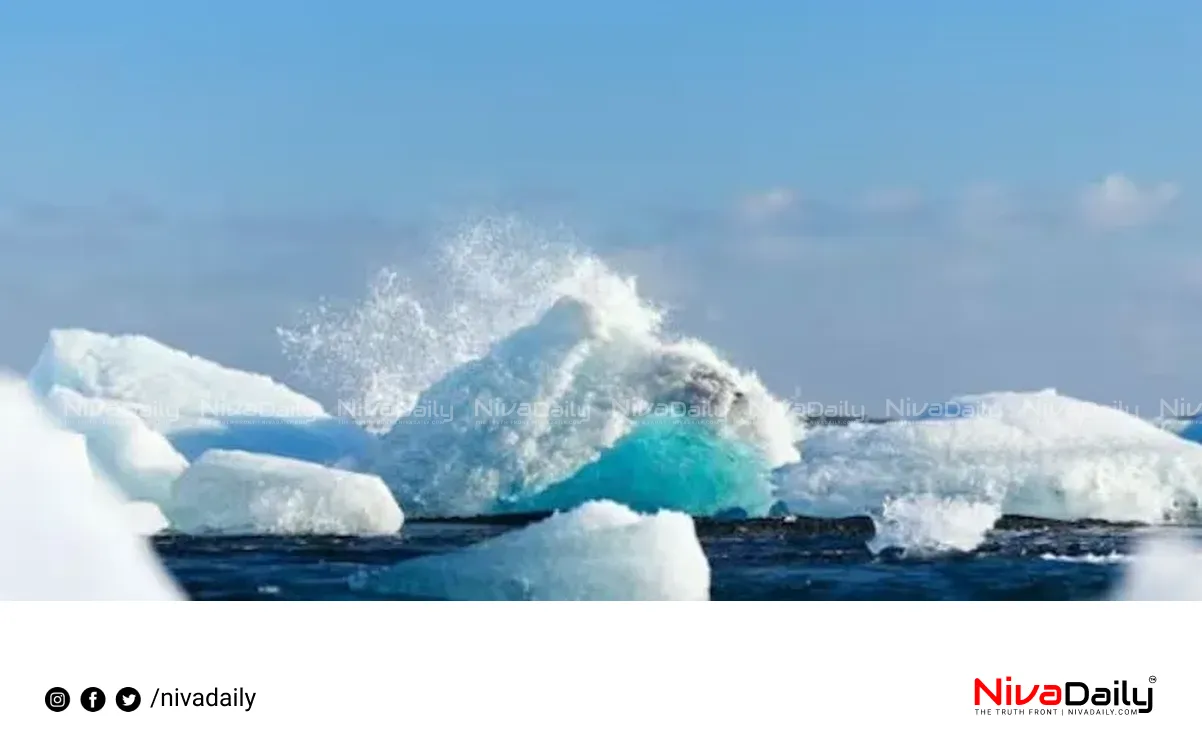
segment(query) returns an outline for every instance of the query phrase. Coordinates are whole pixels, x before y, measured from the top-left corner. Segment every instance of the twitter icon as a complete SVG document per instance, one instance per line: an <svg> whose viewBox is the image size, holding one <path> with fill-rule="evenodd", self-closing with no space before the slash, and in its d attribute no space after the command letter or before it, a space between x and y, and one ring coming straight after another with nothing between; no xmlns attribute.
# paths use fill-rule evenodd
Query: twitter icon
<svg viewBox="0 0 1202 743"><path fill-rule="evenodd" d="M118 708L126 712L131 712L137 709L140 705L141 698L139 693L134 687L124 687L116 695L116 703Z"/></svg>

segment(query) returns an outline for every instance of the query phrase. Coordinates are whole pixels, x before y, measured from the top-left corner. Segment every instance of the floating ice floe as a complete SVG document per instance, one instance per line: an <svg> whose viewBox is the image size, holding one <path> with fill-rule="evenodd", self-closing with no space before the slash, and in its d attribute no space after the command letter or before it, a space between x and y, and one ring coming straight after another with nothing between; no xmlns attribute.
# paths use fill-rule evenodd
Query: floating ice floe
<svg viewBox="0 0 1202 743"><path fill-rule="evenodd" d="M361 535L392 534L400 531L404 517L400 507L380 478L286 458L238 451L210 450L193 463L175 482L167 516L175 530L187 533L260 534L328 534Z"/></svg>
<svg viewBox="0 0 1202 743"><path fill-rule="evenodd" d="M121 405L100 400L89 400L73 390L55 386L46 393L43 402L59 424L85 437L89 457L98 471L109 478L130 498L160 504L168 502L173 482L187 468L187 460L171 446L166 437L150 428L139 416Z"/></svg>
<svg viewBox="0 0 1202 743"><path fill-rule="evenodd" d="M1031 393L1012 392L962 397L912 420L811 429L801 443L802 461L780 473L778 494L794 513L823 516L879 514L892 499L929 495L929 505L945 508L949 501L982 505L974 513L994 512L1065 520L1094 519L1155 523L1196 519L1202 487L1202 447L1117 409L1075 399L1048 390Z"/></svg>
<svg viewBox="0 0 1202 743"><path fill-rule="evenodd" d="M770 470L797 459L798 418L790 406L769 394L754 374L737 370L700 340L674 338L666 329L666 314L640 296L634 278L620 275L572 239L530 228L518 220L502 218L475 223L442 244L429 265L379 273L359 304L343 307L323 304L302 316L295 327L279 330L284 352L296 363L297 372L349 402L358 421L385 437L368 469L381 475L412 516L457 516L569 508L595 497L616 497L641 510L669 509L704 515L736 510L760 516L772 508ZM673 425L643 425L653 417Z"/></svg>
<svg viewBox="0 0 1202 743"><path fill-rule="evenodd" d="M427 599L472 600L709 600L710 570L690 516L672 511L642 516L614 502L590 502L524 528L448 554L416 558L376 573L362 574L355 583L370 590Z"/></svg>
<svg viewBox="0 0 1202 743"><path fill-rule="evenodd" d="M157 600L182 598L150 548L135 532L146 530L147 507L128 503L91 468L84 436L60 429L37 403L24 382L0 376L0 600Z"/></svg>
<svg viewBox="0 0 1202 743"><path fill-rule="evenodd" d="M74 418L92 414L92 410L120 406L138 415L150 428L165 435L175 449L191 462L209 449L235 449L276 455L328 464L365 459L375 439L352 422L330 416L319 403L263 375L227 368L207 359L193 356L141 335L113 336L80 329L53 330L28 378L33 389L45 396L56 388L72 391L80 397L69 401Z"/></svg>
<svg viewBox="0 0 1202 743"><path fill-rule="evenodd" d="M125 504L124 511L131 528L135 533L141 536L152 536L167 531L171 525L157 504L144 501L134 501Z"/></svg>
<svg viewBox="0 0 1202 743"><path fill-rule="evenodd" d="M465 516L485 513L571 507L598 493L562 487L551 497L539 494L575 476L584 466L598 462L585 476L606 485L605 494L633 493L641 510L680 509L702 516L737 507L752 515L765 515L772 505L768 474L772 468L797 460L795 419L787 405L773 398L754 376L737 371L699 341L666 341L660 334L660 316L642 304L632 286L607 273L582 296L564 296L536 321L497 343L487 356L459 366L420 395L412 411L398 421L383 439L373 471L381 474L411 514ZM715 489L689 490L702 481L725 483L708 501L700 496ZM643 422L654 420L655 427L639 429Z"/></svg>

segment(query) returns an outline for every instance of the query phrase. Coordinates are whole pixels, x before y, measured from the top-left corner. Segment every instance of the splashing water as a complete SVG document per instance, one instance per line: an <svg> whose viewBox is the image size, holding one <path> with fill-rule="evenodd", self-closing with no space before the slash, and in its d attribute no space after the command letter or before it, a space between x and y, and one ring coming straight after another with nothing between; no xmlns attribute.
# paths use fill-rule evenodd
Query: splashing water
<svg viewBox="0 0 1202 743"><path fill-rule="evenodd" d="M347 415L369 430L381 434L412 409L421 392L456 367L483 356L495 342L536 319L562 296L580 294L610 275L607 269L570 238L555 238L512 217L487 219L466 227L444 242L430 264L413 270L383 269L372 280L360 303L344 308L324 302L303 315L294 327L277 329L285 355L303 378L337 397L337 415Z"/></svg>
<svg viewBox="0 0 1202 743"><path fill-rule="evenodd" d="M711 444L736 461L720 472L740 485L738 498L724 492L714 503L732 500L752 511L769 509L770 503L760 484L762 471L796 460L797 425L787 406L770 395L754 374L740 372L702 341L666 335L663 310L639 295L635 279L617 274L574 241L554 241L514 219L482 221L443 244L428 280L390 270L379 275L361 304L343 312L322 305L297 328L280 331L286 352L306 376L338 390L339 413L382 435L380 452L367 467L384 478L408 510L423 515L469 515L526 503L543 488L564 481L631 432L644 410L667 404L698 408L718 419L720 438L749 444L747 456L739 446L682 435L636 441L601 470L607 491L653 471L662 475L651 488L661 493L659 501L631 493L600 493L615 499L634 498L640 506L693 504L695 498L666 497L714 468L676 462L654 468L655 457L629 455L663 454L665 442L693 442L667 448L682 455ZM577 490L567 500L574 504L585 499Z"/></svg>
<svg viewBox="0 0 1202 743"><path fill-rule="evenodd" d="M898 549L908 556L924 556L946 551L970 552L978 547L985 539L987 533L1002 515L999 502L982 499L943 498L929 494L888 498L873 519L877 535L866 545L874 554L890 549Z"/></svg>

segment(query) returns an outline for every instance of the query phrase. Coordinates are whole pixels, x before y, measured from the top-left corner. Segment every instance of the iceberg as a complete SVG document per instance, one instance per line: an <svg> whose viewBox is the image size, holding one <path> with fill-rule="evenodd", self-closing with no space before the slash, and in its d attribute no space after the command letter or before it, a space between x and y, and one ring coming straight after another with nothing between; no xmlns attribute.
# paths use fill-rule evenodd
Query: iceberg
<svg viewBox="0 0 1202 743"><path fill-rule="evenodd" d="M376 476L325 467L317 464L275 456L236 451L210 450L193 463L174 484L172 498L166 514L173 528L184 533L381 535L398 533L403 523L403 512L382 480Z"/></svg>
<svg viewBox="0 0 1202 743"><path fill-rule="evenodd" d="M643 516L613 501L594 501L567 512L556 513L545 520L449 554L415 558L374 573L363 573L355 579L356 587L417 598L459 600L709 600L710 570L690 516L672 511Z"/></svg>
<svg viewBox="0 0 1202 743"><path fill-rule="evenodd" d="M81 329L57 329L51 331L47 343L29 375L31 385L42 395L55 386L71 389L86 397L103 399L125 404L144 413L146 418L217 418L248 415L272 418L316 418L326 415L320 404L263 375L226 368L212 361L191 355L144 336L134 335L113 336Z"/></svg>
<svg viewBox="0 0 1202 743"><path fill-rule="evenodd" d="M182 597L145 540L133 533L134 512L120 494L92 470L84 437L57 427L22 381L0 375L0 600L168 600Z"/></svg>
<svg viewBox="0 0 1202 743"><path fill-rule="evenodd" d="M141 501L134 501L125 504L124 511L128 522L135 533L141 536L152 536L168 530L170 525L159 506L154 503Z"/></svg>
<svg viewBox="0 0 1202 743"><path fill-rule="evenodd" d="M106 476L130 498L160 504L168 502L173 481L187 468L187 460L175 450L163 435L153 430L136 414L119 405L87 398L70 389L53 386L42 401L60 425L85 437L88 454L97 471Z"/></svg>
<svg viewBox="0 0 1202 743"><path fill-rule="evenodd" d="M605 273L588 292L563 297L538 319L498 342L486 356L457 367L421 394L408 415L399 419L382 441L372 471L382 475L409 513L433 516L466 516L501 511L537 510L536 495L602 457L620 441L626 441L616 464L598 473L614 487L608 497L622 499L624 472L649 478L639 494L640 507L681 508L682 483L697 479L711 466L697 456L682 481L679 466L665 468L629 461L632 452L651 454L674 439L633 434L644 419L669 419L689 436L704 429L752 457L731 471L757 466L762 478L739 473L732 481L753 483L747 490L726 494L724 503L688 503L689 511L700 514L735 505L760 516L772 506L765 489L755 485L775 467L797 460L797 424L788 405L772 397L754 375L739 372L699 340L665 340L660 331L661 317L641 301L631 284ZM579 499L571 495L556 506L578 505ZM687 452L678 436L673 444L679 453Z"/></svg>
<svg viewBox="0 0 1202 743"><path fill-rule="evenodd" d="M319 403L263 375L229 368L138 335L113 336L81 329L52 330L49 339L28 376L30 385L41 395L49 395L55 389L70 391L99 405L124 408L136 414L153 430L165 435L173 447L190 462L211 449L233 449L270 454L326 464L351 465L367 457L375 438L350 421L330 416Z"/></svg>
<svg viewBox="0 0 1202 743"><path fill-rule="evenodd" d="M821 516L880 514L885 503L894 498L931 496L937 504L951 500L997 506L1002 513L1064 520L1095 519L1152 523L1196 520L1202 486L1202 447L1121 410L1045 391L1008 392L960 397L914 418L886 423L813 428L801 439L801 462L778 473L778 495L793 513Z"/></svg>

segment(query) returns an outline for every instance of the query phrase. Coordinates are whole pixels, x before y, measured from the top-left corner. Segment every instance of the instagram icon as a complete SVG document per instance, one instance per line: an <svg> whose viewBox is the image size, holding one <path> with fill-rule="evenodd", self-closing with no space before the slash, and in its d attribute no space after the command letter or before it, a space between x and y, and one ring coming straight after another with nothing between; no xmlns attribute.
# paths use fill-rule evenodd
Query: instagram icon
<svg viewBox="0 0 1202 743"><path fill-rule="evenodd" d="M58 712L66 709L70 703L70 696L66 690L60 687L55 687L46 692L45 699L46 706L52 711Z"/></svg>

